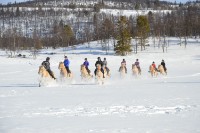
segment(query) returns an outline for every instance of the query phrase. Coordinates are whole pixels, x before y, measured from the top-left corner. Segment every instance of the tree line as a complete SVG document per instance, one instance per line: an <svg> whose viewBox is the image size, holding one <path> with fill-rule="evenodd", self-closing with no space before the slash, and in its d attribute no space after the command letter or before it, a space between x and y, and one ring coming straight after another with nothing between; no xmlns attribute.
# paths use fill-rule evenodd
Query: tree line
<svg viewBox="0 0 200 133"><path fill-rule="evenodd" d="M99 10L105 6L102 0L91 8L78 8L55 7L43 6L35 4L35 7L28 9L25 7L9 7L0 9L0 48L9 50L10 51L15 51L27 49L35 53L42 48L54 47L52 48L74 46L77 44L89 42L97 40L102 44L102 48L109 52L110 47L108 41L113 39L113 44L117 53L121 55L125 55L131 52L131 39L137 39L138 41L135 52L137 53L137 49L140 45L142 51L148 43L147 39L149 36L159 38L168 36L175 37L186 40L190 36L199 37L200 35L200 6L194 4L189 6L179 5L174 9L168 11L158 10L155 12L149 11L147 15L136 15L126 16L107 14ZM120 53L120 49L126 50ZM136 4L134 8L138 8ZM159 6L158 2L157 6ZM156 2L160 1L153 1Z"/></svg>

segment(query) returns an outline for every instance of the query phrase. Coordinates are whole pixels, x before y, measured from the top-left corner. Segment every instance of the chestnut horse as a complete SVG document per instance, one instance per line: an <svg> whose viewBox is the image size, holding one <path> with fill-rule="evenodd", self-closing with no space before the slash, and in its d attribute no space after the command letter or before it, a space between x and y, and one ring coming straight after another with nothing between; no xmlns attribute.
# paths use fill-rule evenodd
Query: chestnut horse
<svg viewBox="0 0 200 133"><path fill-rule="evenodd" d="M137 78L139 74L141 74L138 69L136 65L134 64L132 64L132 68L133 76L134 74Z"/></svg>
<svg viewBox="0 0 200 133"><path fill-rule="evenodd" d="M38 74L41 76L41 79L39 79L39 87L40 87L44 85L45 85L45 86L49 84L47 83L51 82L47 79L53 79L49 73L48 72L42 64L41 66L39 66Z"/></svg>
<svg viewBox="0 0 200 133"><path fill-rule="evenodd" d="M150 65L149 70L151 74L152 77L157 77L158 75L158 73L152 65Z"/></svg>
<svg viewBox="0 0 200 133"><path fill-rule="evenodd" d="M94 76L89 73L88 72L85 66L85 65L82 64L80 67L81 77L83 79L90 79Z"/></svg>
<svg viewBox="0 0 200 133"><path fill-rule="evenodd" d="M42 78L52 78L50 74L48 72L42 64L40 67L39 65L39 69L38 74L41 75Z"/></svg>
<svg viewBox="0 0 200 133"><path fill-rule="evenodd" d="M158 72L159 70L160 74L165 75L167 75L167 72L165 71L163 66L161 65L158 66Z"/></svg>
<svg viewBox="0 0 200 133"><path fill-rule="evenodd" d="M63 62L60 62L58 68L60 71L61 78L71 78L69 79L73 78L73 74L72 73L68 73L65 67Z"/></svg>

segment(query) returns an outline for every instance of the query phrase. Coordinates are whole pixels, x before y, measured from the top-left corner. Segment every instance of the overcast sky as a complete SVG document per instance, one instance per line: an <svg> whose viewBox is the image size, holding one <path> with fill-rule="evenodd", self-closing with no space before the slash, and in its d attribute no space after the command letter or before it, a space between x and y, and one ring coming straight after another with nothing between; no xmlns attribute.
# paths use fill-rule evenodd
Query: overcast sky
<svg viewBox="0 0 200 133"><path fill-rule="evenodd" d="M15 1L18 2L22 2L27 0L0 0L0 3L5 4L7 4L9 2L14 3ZM194 0L176 0L177 3L181 2L184 3L188 1L196 1ZM175 0L167 0L165 1L175 2Z"/></svg>

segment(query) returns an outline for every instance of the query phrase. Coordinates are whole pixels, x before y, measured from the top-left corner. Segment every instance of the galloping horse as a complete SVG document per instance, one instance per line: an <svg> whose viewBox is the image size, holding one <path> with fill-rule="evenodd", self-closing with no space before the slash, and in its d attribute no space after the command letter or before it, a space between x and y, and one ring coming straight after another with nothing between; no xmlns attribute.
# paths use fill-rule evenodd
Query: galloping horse
<svg viewBox="0 0 200 133"><path fill-rule="evenodd" d="M120 69L119 68L120 76L121 77L125 77L126 71L125 65L126 64L122 63Z"/></svg>
<svg viewBox="0 0 200 133"><path fill-rule="evenodd" d="M98 83L100 83L104 84L103 75L103 73L101 71L101 65L99 64L97 64L96 78L96 79Z"/></svg>
<svg viewBox="0 0 200 133"><path fill-rule="evenodd" d="M80 68L81 76L82 79L90 79L94 76L90 74L89 74L87 70L86 69L85 65L82 64Z"/></svg>
<svg viewBox="0 0 200 133"><path fill-rule="evenodd" d="M48 72L42 64L40 67L39 65L39 69L38 74L41 75L41 79L39 79L39 88L40 86L44 86L49 85L47 84L51 81L48 79L53 79L49 73ZM53 81L55 81L54 79Z"/></svg>
<svg viewBox="0 0 200 133"><path fill-rule="evenodd" d="M158 75L158 73L152 65L150 65L149 70L151 74L152 77L157 77Z"/></svg>
<svg viewBox="0 0 200 133"><path fill-rule="evenodd" d="M108 74L106 67L105 66L103 67L104 73L104 77L106 78L110 78L110 71Z"/></svg>
<svg viewBox="0 0 200 133"><path fill-rule="evenodd" d="M160 74L165 75L167 75L167 72L165 71L163 66L161 64L160 66L159 64L158 69L160 73Z"/></svg>
<svg viewBox="0 0 200 133"><path fill-rule="evenodd" d="M39 69L38 74L41 75L42 78L52 78L48 72L42 64L40 67L39 65Z"/></svg>
<svg viewBox="0 0 200 133"><path fill-rule="evenodd" d="M139 74L141 74L141 72L139 72L139 71L136 65L134 64L132 64L132 68L133 76L134 74L137 78Z"/></svg>
<svg viewBox="0 0 200 133"><path fill-rule="evenodd" d="M68 78L73 78L73 74L71 73L67 73L67 71L65 67L63 62L60 62L58 68L60 71L60 73L61 77Z"/></svg>

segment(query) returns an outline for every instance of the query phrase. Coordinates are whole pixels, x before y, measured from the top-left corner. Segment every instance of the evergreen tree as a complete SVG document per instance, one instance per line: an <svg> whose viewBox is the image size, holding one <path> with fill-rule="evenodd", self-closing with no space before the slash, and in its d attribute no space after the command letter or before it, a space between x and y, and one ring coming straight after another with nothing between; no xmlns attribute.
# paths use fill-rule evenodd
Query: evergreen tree
<svg viewBox="0 0 200 133"><path fill-rule="evenodd" d="M140 39L141 51L143 46L145 50L146 37L147 39L148 36L149 31L150 33L150 28L148 20L149 19L145 16L138 16L137 21L137 34Z"/></svg>
<svg viewBox="0 0 200 133"><path fill-rule="evenodd" d="M70 42L70 41L74 36L74 34L70 26L69 25L65 25L64 28L64 32L65 36L64 39L67 44L68 47Z"/></svg>
<svg viewBox="0 0 200 133"><path fill-rule="evenodd" d="M135 10L139 10L140 8L140 4L138 3L136 3L135 8Z"/></svg>
<svg viewBox="0 0 200 133"><path fill-rule="evenodd" d="M131 53L132 49L131 48L131 35L128 29L128 22L125 16L121 16L119 21L118 24L118 34L116 40L117 38L117 44L115 48L114 49L117 55L120 55L124 56Z"/></svg>
<svg viewBox="0 0 200 133"><path fill-rule="evenodd" d="M20 11L18 6L17 5L16 13L16 17L19 17L20 15Z"/></svg>
<svg viewBox="0 0 200 133"><path fill-rule="evenodd" d="M160 5L160 1L159 0L155 0L154 3L155 9L157 9Z"/></svg>

